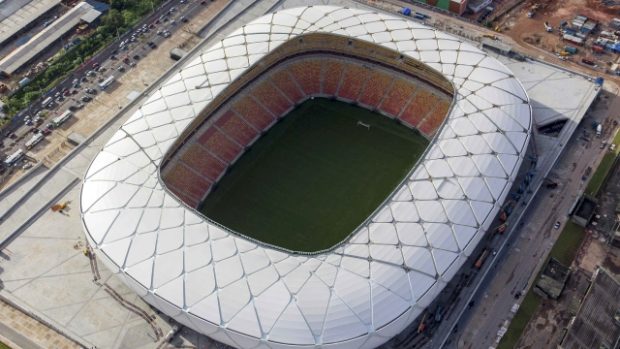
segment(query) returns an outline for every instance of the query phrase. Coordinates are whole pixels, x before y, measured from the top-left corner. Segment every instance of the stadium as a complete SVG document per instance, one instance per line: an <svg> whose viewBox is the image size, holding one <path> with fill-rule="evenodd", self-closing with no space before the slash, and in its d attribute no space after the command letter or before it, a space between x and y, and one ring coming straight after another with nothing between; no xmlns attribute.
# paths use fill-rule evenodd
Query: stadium
<svg viewBox="0 0 620 349"><path fill-rule="evenodd" d="M523 87L506 67L477 48L454 37L398 16L326 5L283 10L252 21L190 60L153 92L104 147L89 166L81 192L82 219L88 241L103 262L147 302L180 323L225 344L240 348L375 348L398 334L416 319L466 263L498 213L521 167L531 136L531 106Z"/></svg>

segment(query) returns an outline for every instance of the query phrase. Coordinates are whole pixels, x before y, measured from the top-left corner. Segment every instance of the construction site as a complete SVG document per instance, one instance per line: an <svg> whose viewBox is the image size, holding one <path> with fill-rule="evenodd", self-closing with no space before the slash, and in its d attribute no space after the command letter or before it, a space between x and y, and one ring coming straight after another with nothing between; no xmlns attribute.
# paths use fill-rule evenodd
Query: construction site
<svg viewBox="0 0 620 349"><path fill-rule="evenodd" d="M500 32L512 38L517 43L541 52L552 53L560 60L570 62L577 66L587 69L583 72L614 78L620 73L618 69L620 46L617 42L620 28L620 19L616 18L620 6L613 2L597 0L568 0L552 1L526 0L502 16L498 17L491 25L496 32Z"/></svg>

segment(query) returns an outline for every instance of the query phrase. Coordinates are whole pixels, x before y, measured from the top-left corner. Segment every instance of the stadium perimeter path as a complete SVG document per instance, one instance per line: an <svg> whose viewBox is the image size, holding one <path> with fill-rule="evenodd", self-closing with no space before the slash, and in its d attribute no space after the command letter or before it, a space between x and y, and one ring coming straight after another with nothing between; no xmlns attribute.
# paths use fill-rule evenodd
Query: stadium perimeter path
<svg viewBox="0 0 620 349"><path fill-rule="evenodd" d="M157 346L157 342L174 331L174 327L153 312L141 299L104 268L93 268L88 258L83 255L84 242L81 221L79 217L79 183L92 159L112 135L132 113L136 107L132 107L101 132L89 143L71 155L59 170L54 172L40 185L32 184L42 178L38 173L22 183L23 188L18 188L7 195L3 201L14 200L25 193L28 198L11 212L10 217L0 227L0 241L9 242L3 245L3 258L0 262L0 298L6 299L85 346L95 346L99 348L151 348ZM225 12L202 32L202 36L217 39L222 35L218 32L222 25L229 31L265 13L281 1L238 0L226 8ZM211 343L206 337L184 331L187 335L186 343L197 345ZM47 209L53 202L69 202L69 207L63 214L54 213ZM123 302L114 301L105 285L117 293ZM4 322L2 317L11 307L0 308L0 322ZM11 242L4 239L16 230L18 234ZM101 274L98 282L92 282L95 269ZM148 322L139 316L141 312L154 319ZM42 347L52 348L59 347L48 341ZM0 207L0 214L7 211L7 207ZM129 311L127 307L134 307L137 311ZM9 322L4 325L15 326Z"/></svg>

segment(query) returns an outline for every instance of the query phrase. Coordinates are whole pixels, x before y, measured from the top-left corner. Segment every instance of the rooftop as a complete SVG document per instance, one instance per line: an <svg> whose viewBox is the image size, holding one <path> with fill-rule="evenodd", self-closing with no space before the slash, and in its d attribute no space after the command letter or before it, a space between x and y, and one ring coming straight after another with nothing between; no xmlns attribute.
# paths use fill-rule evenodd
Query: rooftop
<svg viewBox="0 0 620 349"><path fill-rule="evenodd" d="M563 349L617 348L620 340L620 323L617 319L620 306L620 282L611 273L604 269L600 268L596 272L590 289L583 300L582 305L570 328L562 344Z"/></svg>
<svg viewBox="0 0 620 349"><path fill-rule="evenodd" d="M53 43L72 29L82 21L89 23L102 14L94 8L94 6L86 2L81 2L51 24L41 31L26 43L13 51L0 61L0 72L8 75L12 74L33 58L46 49Z"/></svg>
<svg viewBox="0 0 620 349"><path fill-rule="evenodd" d="M3 2L0 8L0 44L3 43L36 19L54 7L60 4L61 0L8 0Z"/></svg>

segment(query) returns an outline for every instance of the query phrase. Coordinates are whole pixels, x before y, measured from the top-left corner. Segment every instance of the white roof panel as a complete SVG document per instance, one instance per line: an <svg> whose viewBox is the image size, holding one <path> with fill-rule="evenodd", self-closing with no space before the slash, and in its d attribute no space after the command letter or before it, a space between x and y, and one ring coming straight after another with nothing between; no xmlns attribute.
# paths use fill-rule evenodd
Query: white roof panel
<svg viewBox="0 0 620 349"><path fill-rule="evenodd" d="M209 48L183 66L156 90L95 158L86 175L81 195L82 217L89 239L112 268L124 274L128 284L149 302L171 316L184 319L185 324L220 341L240 347L288 348L315 347L343 348L376 347L406 327L441 290L480 240L491 218L497 214L508 185L515 179L531 133L531 106L524 89L507 68L472 45L403 18L364 10L322 6L289 9L261 17ZM216 225L175 200L158 177L162 157L188 125L236 78L285 41L312 32L346 34L392 50L436 69L455 86L454 104L436 138L411 173L378 210L340 245L312 256L303 256L248 240Z"/></svg>

